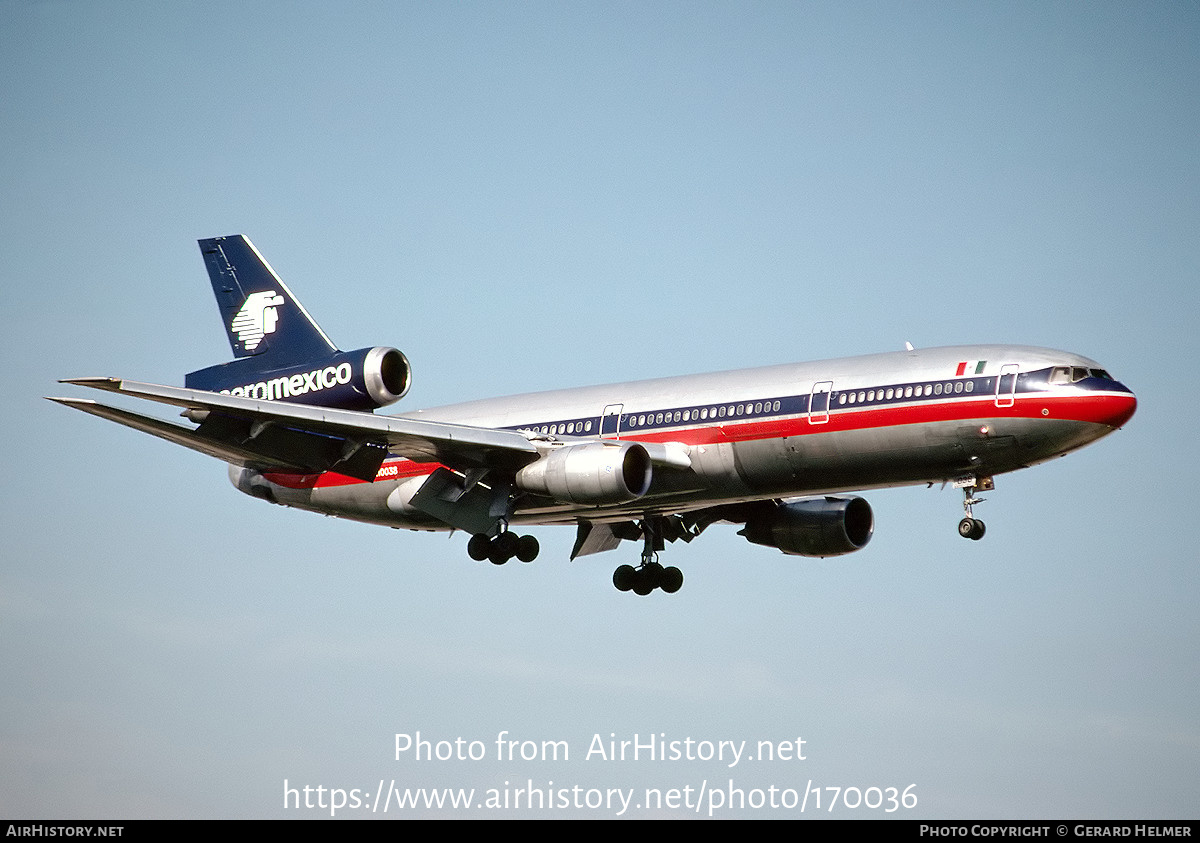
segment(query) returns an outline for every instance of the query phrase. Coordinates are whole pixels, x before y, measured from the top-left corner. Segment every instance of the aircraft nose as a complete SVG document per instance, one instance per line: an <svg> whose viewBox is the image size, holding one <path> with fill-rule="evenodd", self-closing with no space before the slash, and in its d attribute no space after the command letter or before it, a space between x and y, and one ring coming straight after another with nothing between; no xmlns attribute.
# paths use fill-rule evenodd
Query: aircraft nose
<svg viewBox="0 0 1200 843"><path fill-rule="evenodd" d="M1135 413L1137 406L1137 399L1130 390L1126 395L1122 396L1111 397L1100 421L1113 428L1122 428Z"/></svg>

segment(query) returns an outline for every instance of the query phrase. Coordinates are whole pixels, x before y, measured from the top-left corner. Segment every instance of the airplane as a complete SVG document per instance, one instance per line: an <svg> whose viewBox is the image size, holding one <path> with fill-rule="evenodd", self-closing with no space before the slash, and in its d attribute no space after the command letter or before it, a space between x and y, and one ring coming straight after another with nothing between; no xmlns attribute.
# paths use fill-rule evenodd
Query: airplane
<svg viewBox="0 0 1200 843"><path fill-rule="evenodd" d="M675 593L684 582L681 569L657 561L667 542L690 542L716 522L739 524L745 540L795 556L830 557L861 550L874 534L874 516L869 503L853 491L913 485L951 484L964 493L959 535L978 541L986 529L973 513L996 476L1065 455L1122 427L1137 409L1135 394L1094 361L1072 353L1012 344L916 349L846 358L516 395L390 415L373 412L405 397L413 375L407 356L392 346L339 351L249 240L240 235L198 241L235 360L188 373L183 388L102 376L59 381L180 407L192 427L89 400L54 396L52 400L224 460L236 489L268 502L395 528L466 532L468 556L480 562L532 561L539 554L539 541L512 528L527 525L575 525L577 533L570 559L615 549L625 540L643 543L640 564L618 566L612 580L620 591Z"/></svg>

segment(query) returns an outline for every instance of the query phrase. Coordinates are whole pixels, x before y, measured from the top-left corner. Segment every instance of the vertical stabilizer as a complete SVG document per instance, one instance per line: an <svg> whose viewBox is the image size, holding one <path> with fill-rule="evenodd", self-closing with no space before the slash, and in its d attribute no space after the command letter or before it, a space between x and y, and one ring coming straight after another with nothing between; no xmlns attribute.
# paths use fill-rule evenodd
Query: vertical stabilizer
<svg viewBox="0 0 1200 843"><path fill-rule="evenodd" d="M200 240L199 244L233 353L235 358L258 357L263 367L274 368L323 357L336 352L336 348L250 241L241 235Z"/></svg>
<svg viewBox="0 0 1200 843"><path fill-rule="evenodd" d="M367 411L395 402L407 392L412 376L408 361L399 350L388 347L373 347L344 352L337 349L254 246L242 235L199 240L200 247L235 360L186 373L186 387L266 400L280 400Z"/></svg>

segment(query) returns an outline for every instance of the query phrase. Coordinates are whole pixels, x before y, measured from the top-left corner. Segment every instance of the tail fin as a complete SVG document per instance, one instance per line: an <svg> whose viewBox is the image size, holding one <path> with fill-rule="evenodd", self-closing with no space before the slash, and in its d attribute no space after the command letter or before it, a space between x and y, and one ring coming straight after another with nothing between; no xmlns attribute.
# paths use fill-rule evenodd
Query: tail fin
<svg viewBox="0 0 1200 843"><path fill-rule="evenodd" d="M351 409L371 410L395 402L407 392L412 374L407 360L401 352L391 347L366 348L348 352L339 351L248 239L240 235L198 241L235 360L187 373L186 387L271 400L281 400Z"/></svg>
<svg viewBox="0 0 1200 843"><path fill-rule="evenodd" d="M336 353L337 349L249 240L241 235L200 240L199 244L233 353L235 358L258 357L258 367L268 369L291 365Z"/></svg>

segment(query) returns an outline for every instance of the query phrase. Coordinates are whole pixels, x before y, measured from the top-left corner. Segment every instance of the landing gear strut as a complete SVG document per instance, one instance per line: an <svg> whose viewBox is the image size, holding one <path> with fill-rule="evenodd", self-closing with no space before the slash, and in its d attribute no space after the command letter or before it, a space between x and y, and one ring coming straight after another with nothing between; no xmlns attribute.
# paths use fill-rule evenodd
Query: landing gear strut
<svg viewBox="0 0 1200 843"><path fill-rule="evenodd" d="M510 531L505 526L493 538L483 533L472 536L467 545L468 555L476 561L488 560L497 565L502 565L514 557L525 563L533 561L538 555L541 546L533 535L520 536Z"/></svg>
<svg viewBox="0 0 1200 843"><path fill-rule="evenodd" d="M965 517L959 522L958 529L959 535L967 539L978 540L984 536L986 528L984 522L974 518L973 511L974 505L982 503L985 499L973 497L976 491L989 491L994 488L994 480L990 477L983 477L978 479L971 477L954 483L963 489Z"/></svg>
<svg viewBox="0 0 1200 843"><path fill-rule="evenodd" d="M645 517L639 526L645 539L640 565L636 568L628 564L619 566L613 573L613 585L622 592L630 591L643 596L647 595L657 588L668 594L676 593L683 585L683 574L676 566L664 567L657 560L657 551L664 547L661 525L657 519Z"/></svg>

